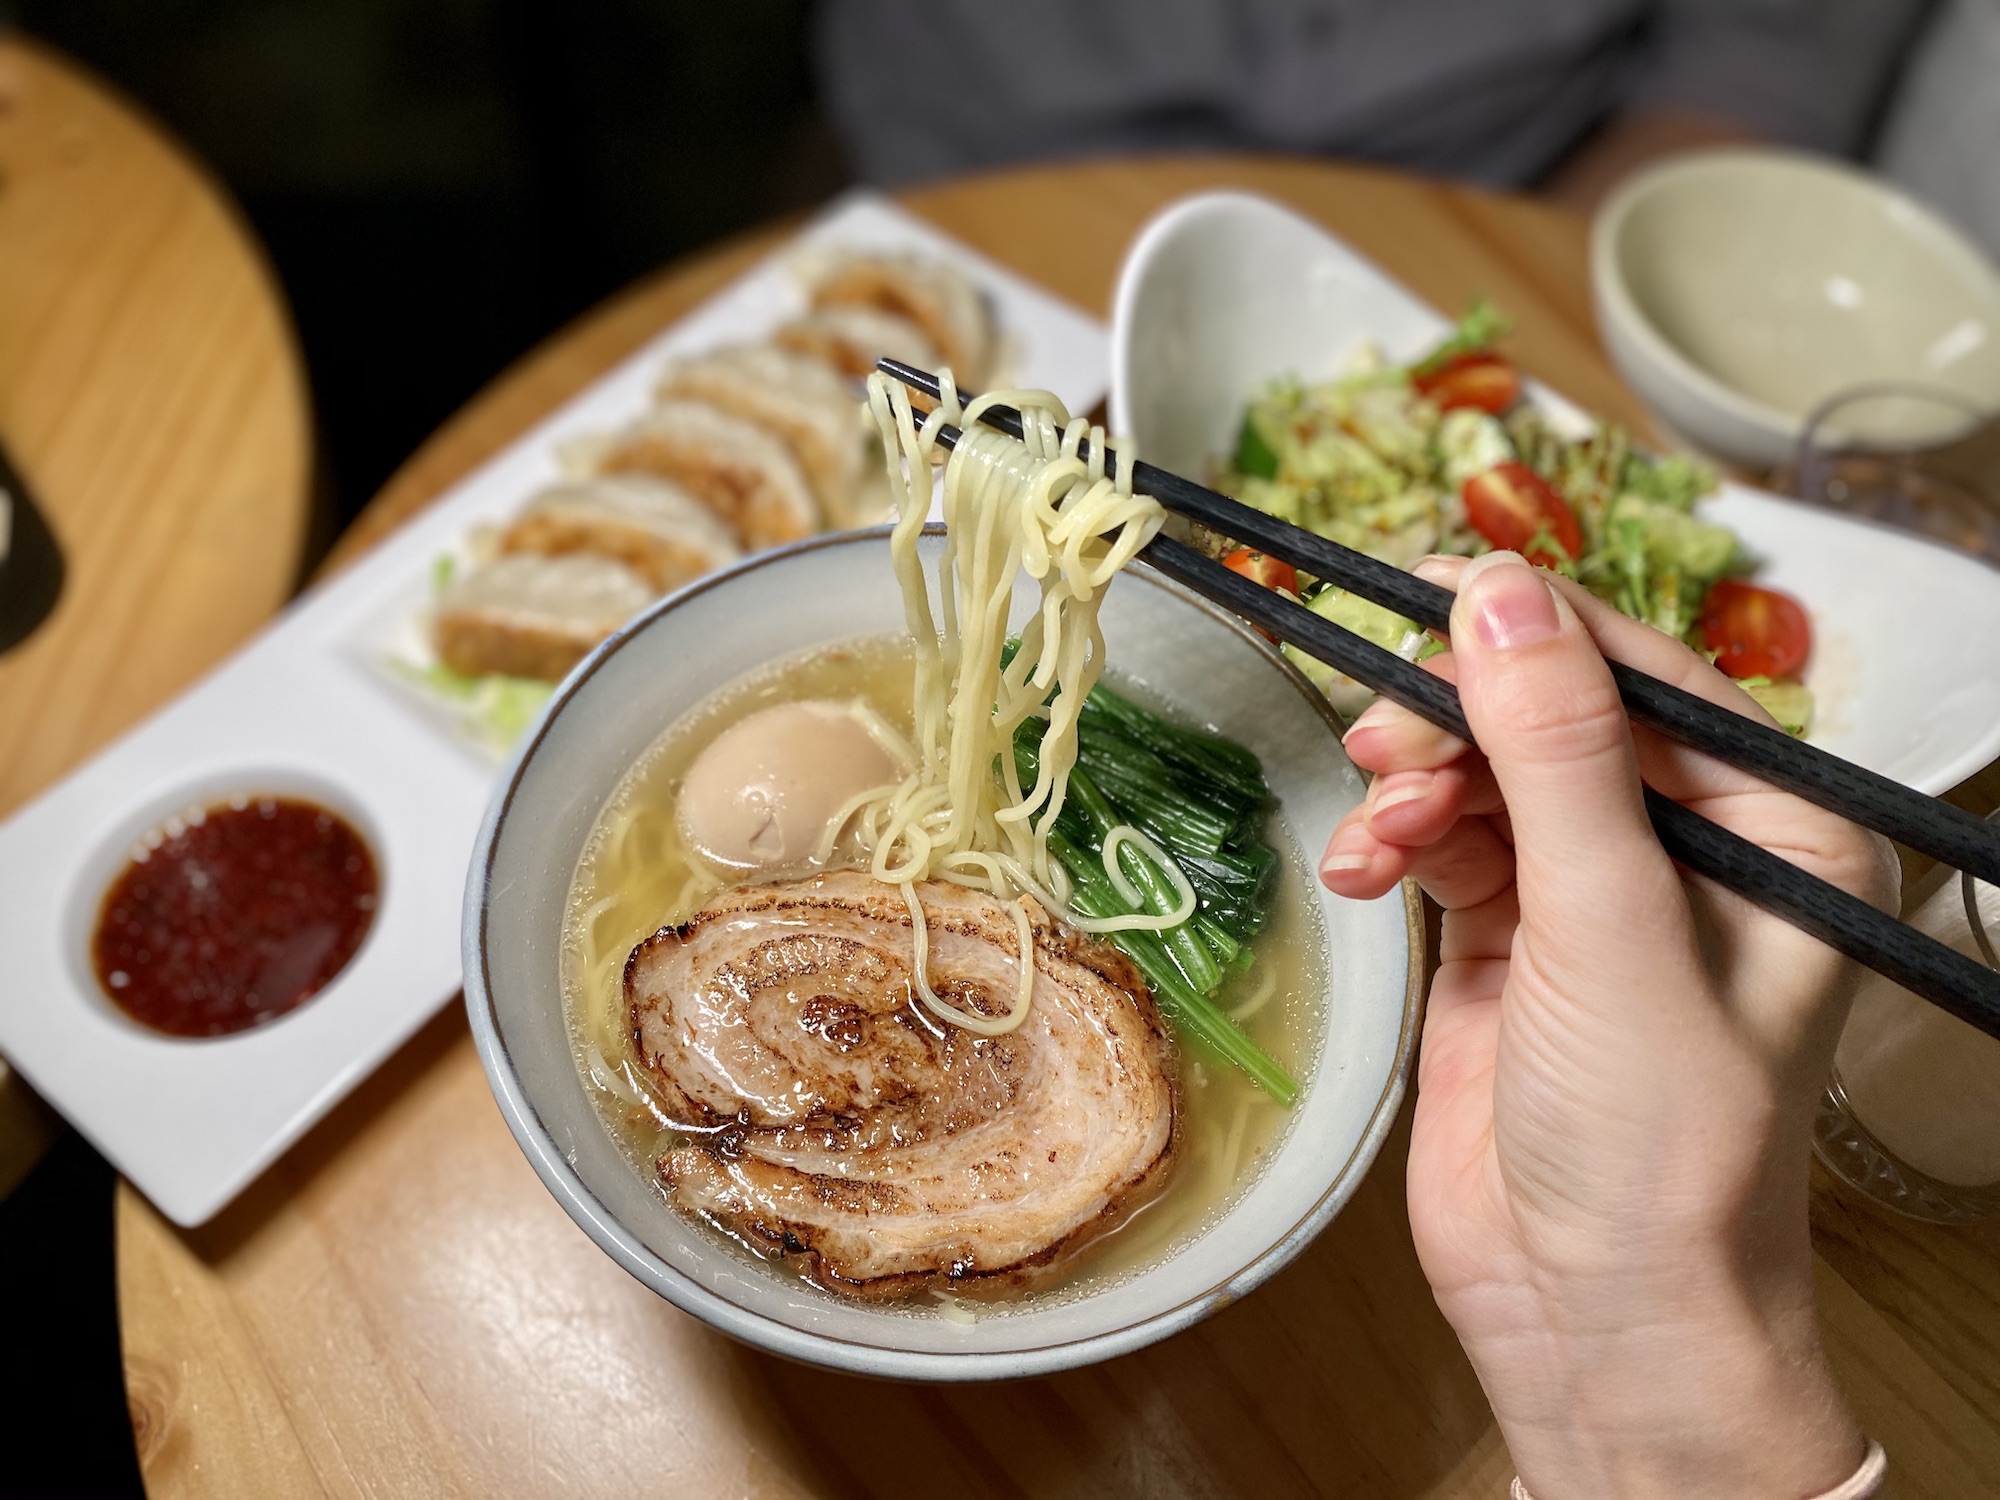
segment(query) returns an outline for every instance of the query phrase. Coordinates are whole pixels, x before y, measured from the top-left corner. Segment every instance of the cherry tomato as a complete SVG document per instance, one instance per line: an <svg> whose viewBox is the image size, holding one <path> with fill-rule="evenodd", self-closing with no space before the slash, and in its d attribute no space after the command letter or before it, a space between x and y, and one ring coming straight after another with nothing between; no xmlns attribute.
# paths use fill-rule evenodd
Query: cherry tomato
<svg viewBox="0 0 2000 1500"><path fill-rule="evenodd" d="M1437 368L1414 378L1415 388L1442 410L1474 408L1496 415L1505 414L1520 398L1520 379L1506 359L1487 351L1470 351L1456 355Z"/></svg>
<svg viewBox="0 0 2000 1500"><path fill-rule="evenodd" d="M1528 548L1535 538L1545 530L1573 561L1582 551L1582 531L1573 512L1556 490L1524 463L1507 460L1466 480L1461 491L1470 523L1494 548L1522 552L1532 563L1551 568L1561 559L1547 547Z"/></svg>
<svg viewBox="0 0 2000 1500"><path fill-rule="evenodd" d="M1296 596L1298 591L1297 570L1291 565L1246 547L1239 547L1226 555L1222 560L1224 567L1265 587L1284 591Z"/></svg>
<svg viewBox="0 0 2000 1500"><path fill-rule="evenodd" d="M1793 675L1804 665L1811 648L1811 627L1802 606L1788 595L1733 579L1723 579L1709 588L1698 620L1706 647L1716 653L1716 665L1736 679L1757 676L1776 678Z"/></svg>

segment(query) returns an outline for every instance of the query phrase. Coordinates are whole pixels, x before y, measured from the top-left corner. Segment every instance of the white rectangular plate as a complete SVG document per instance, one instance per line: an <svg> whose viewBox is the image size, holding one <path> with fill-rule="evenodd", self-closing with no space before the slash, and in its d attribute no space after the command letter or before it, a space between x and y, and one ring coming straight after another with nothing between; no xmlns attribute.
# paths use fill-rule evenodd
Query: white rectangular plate
<svg viewBox="0 0 2000 1500"><path fill-rule="evenodd" d="M272 628L180 698L0 826L0 1051L171 1219L188 1226L208 1219L452 996L459 983L459 913L465 866L497 768L381 668L393 626L424 599L433 559L454 549L470 526L500 520L557 473L556 447L568 438L628 422L642 411L664 358L766 333L804 303L790 263L808 245L918 249L958 263L992 294L1020 383L1055 390L1075 411L1089 410L1105 392L1106 339L1102 325L877 197L858 194L835 206L783 250L689 315L467 478L353 569L299 599ZM227 1038L183 1041L132 1023L100 994L86 952L99 898L134 839L175 810L236 790L302 793L346 812L371 839L382 871L382 896L373 928L356 958L324 992L281 1020Z"/></svg>

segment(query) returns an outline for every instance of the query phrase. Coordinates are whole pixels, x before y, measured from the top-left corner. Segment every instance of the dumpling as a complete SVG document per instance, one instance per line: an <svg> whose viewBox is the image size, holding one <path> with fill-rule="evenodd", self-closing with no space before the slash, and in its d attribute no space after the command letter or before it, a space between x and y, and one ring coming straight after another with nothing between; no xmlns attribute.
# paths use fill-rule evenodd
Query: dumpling
<svg viewBox="0 0 2000 1500"><path fill-rule="evenodd" d="M905 317L873 307L856 305L834 305L811 311L781 326L773 336L780 346L820 360L855 381L866 377L884 356L927 370L935 370L943 361L935 343L918 326Z"/></svg>
<svg viewBox="0 0 2000 1500"><path fill-rule="evenodd" d="M600 474L649 474L679 484L729 528L740 546L752 551L802 539L821 530L821 510L805 473L786 441L756 424L706 402L676 399L662 402L630 426L593 444L589 457L592 470Z"/></svg>
<svg viewBox="0 0 2000 1500"><path fill-rule="evenodd" d="M661 593L737 560L742 554L731 531L705 506L677 484L650 474L614 474L550 487L533 497L499 536L498 550L503 554L536 554L547 558L589 553L623 563Z"/></svg>
<svg viewBox="0 0 2000 1500"><path fill-rule="evenodd" d="M470 677L492 673L555 681L657 596L655 590L633 570L606 558L578 554L552 558L530 555L502 556L449 582L439 599L433 623L434 645L442 664Z"/></svg>
<svg viewBox="0 0 2000 1500"><path fill-rule="evenodd" d="M739 343L669 364L655 390L660 400L695 399L755 423L784 438L810 479L823 516L832 525L850 524L854 492L863 461L866 434L853 393L831 368L815 358L773 345Z"/></svg>
<svg viewBox="0 0 2000 1500"><path fill-rule="evenodd" d="M917 326L933 344L963 390L982 390L992 375L998 339L990 302L973 281L949 263L914 253L846 253L834 255L811 273L811 300L814 308L861 307L894 314Z"/></svg>

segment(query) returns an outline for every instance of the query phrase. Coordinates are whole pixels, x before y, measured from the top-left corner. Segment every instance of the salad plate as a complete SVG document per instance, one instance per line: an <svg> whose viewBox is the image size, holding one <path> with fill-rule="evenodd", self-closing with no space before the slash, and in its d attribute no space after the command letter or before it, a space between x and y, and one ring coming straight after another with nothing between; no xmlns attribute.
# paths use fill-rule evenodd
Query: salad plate
<svg viewBox="0 0 2000 1500"><path fill-rule="evenodd" d="M1103 396L1106 347L1102 325L877 196L858 194L839 202L772 256L646 345L459 483L355 566L302 596L271 627L194 687L0 825L0 1052L173 1222L193 1226L211 1217L445 1003L459 987L459 900L478 827L503 759L410 686L403 653L411 615L431 597L438 559L456 554L471 531L500 522L562 474L564 444L640 417L665 362L767 334L804 306L798 257L823 252L911 253L949 262L980 288L1011 347L1014 374L1086 411ZM379 900L366 941L330 983L284 1017L226 1036L192 1039L147 1029L109 1001L93 974L92 937L103 894L138 839L189 809L242 793L305 797L341 814L367 838L380 874Z"/></svg>
<svg viewBox="0 0 2000 1500"><path fill-rule="evenodd" d="M1247 407L1281 377L1314 386L1353 370L1358 349L1373 345L1390 368L1419 360L1453 331L1449 321L1329 232L1274 203L1245 194L1214 192L1172 205L1140 233L1121 271L1114 309L1110 411L1114 430L1131 434L1149 461L1208 482L1222 476L1237 453ZM1813 705L1807 738L1820 747L1929 793L1944 792L2000 754L2000 572L1959 552L1727 480L1692 505L1692 519L1734 533L1738 560L1752 563L1751 582L1789 594L1802 605L1811 627L1811 652L1801 675ZM1531 381L1525 394L1551 431L1573 442L1591 433L1594 422L1575 404Z"/></svg>

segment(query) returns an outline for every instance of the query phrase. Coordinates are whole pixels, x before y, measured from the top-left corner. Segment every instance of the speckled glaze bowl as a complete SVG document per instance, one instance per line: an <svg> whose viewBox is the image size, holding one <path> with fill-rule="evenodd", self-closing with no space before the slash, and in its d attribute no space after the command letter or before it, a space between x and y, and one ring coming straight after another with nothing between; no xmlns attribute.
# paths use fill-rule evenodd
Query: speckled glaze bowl
<svg viewBox="0 0 2000 1500"><path fill-rule="evenodd" d="M1774 149L1731 149L1690 154L1636 175L1616 191L1595 217L1591 245L1591 277L1600 334L1619 369L1652 409L1676 432L1722 458L1769 468L1787 459L1810 411L1835 393L1864 382L1910 381L1944 388L1986 411L2000 405L2000 273L1980 250L1943 218L1882 180L1845 163Z"/></svg>
<svg viewBox="0 0 2000 1500"><path fill-rule="evenodd" d="M594 819L626 770L663 730L706 697L754 668L823 643L903 629L884 530L826 537L755 559L670 596L603 646L566 681L510 766L488 811L467 880L463 937L466 1002L476 1043L497 1101L525 1155L567 1212L619 1265L674 1304L743 1341L791 1358L877 1376L938 1381L1039 1375L1123 1354L1178 1331L1254 1288L1297 1254L1349 1200L1391 1127L1408 1080L1420 1018L1421 920L1413 895L1399 891L1373 902L1343 901L1310 882L1325 924L1329 991L1313 1074L1259 1177L1205 1229L1158 1263L1075 1297L1036 1301L962 1325L935 1317L848 1303L754 1260L674 1211L608 1132L583 1086L571 1050L558 971L564 909L574 868ZM1113 669L1241 740L1262 757L1283 820L1301 848L1314 851L1365 790L1323 700L1251 630L1142 568L1114 581L1101 613ZM934 569L942 538L925 539L926 563ZM1034 607L1026 589L1015 597L1017 620Z"/></svg>

